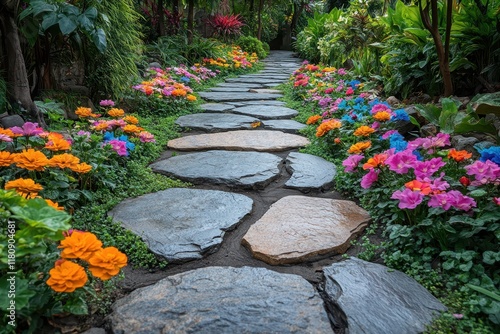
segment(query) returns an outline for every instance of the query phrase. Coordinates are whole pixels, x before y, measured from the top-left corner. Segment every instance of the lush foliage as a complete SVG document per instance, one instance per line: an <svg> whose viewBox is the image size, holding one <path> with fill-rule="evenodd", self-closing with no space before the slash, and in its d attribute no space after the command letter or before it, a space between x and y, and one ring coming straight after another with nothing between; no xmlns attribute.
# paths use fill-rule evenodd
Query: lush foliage
<svg viewBox="0 0 500 334"><path fill-rule="evenodd" d="M235 43L244 51L250 54L251 54L255 53L259 59L264 59L267 55L269 50L264 49L264 44L256 38L255 37L245 36L240 36Z"/></svg>
<svg viewBox="0 0 500 334"><path fill-rule="evenodd" d="M224 41L228 42L232 40L241 35L241 27L244 25L239 15L214 15L209 21L209 22L213 29L214 33L214 37L219 37Z"/></svg>
<svg viewBox="0 0 500 334"><path fill-rule="evenodd" d="M397 131L401 125L416 122L402 109L394 109L375 95L369 93L366 87L345 70L305 63L294 75L290 83L289 96L307 104L298 118L309 125L303 132L311 138L312 144L307 150L336 162L341 170L336 179L337 188L356 196L377 221L387 241L382 246L382 255L387 265L403 270L414 276L441 298L450 288L461 292L459 307L454 306L455 313L463 313L472 318L484 315L489 316L490 328L499 323L498 314L500 307L499 301L481 292L481 288L498 293L500 277L498 243L500 236L500 192L498 188L500 177L500 146L494 146L475 153L479 158L474 160L472 152L458 151L450 147L450 134L469 125L467 132L479 129L477 123L461 122L468 117L476 119L471 113L459 112L452 100L443 100L441 129L448 132L425 138L413 137L408 133L405 137Z"/></svg>

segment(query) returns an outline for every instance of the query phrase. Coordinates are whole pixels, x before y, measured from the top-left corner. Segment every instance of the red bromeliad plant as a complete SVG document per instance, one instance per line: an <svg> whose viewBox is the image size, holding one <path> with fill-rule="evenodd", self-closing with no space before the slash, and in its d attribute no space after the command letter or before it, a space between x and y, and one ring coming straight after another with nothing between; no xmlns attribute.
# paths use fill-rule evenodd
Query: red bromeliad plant
<svg viewBox="0 0 500 334"><path fill-rule="evenodd" d="M217 37L221 37L224 41L228 41L232 38L238 37L241 33L241 27L245 24L241 20L241 18L239 14L235 15L216 15L212 17L209 21L210 25L213 27L214 31L213 35Z"/></svg>

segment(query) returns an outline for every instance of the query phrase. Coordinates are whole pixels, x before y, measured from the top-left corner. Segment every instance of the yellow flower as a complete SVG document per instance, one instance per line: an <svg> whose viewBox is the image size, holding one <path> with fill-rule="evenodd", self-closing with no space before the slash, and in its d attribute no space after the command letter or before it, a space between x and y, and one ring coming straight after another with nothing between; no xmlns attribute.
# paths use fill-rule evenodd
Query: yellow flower
<svg viewBox="0 0 500 334"><path fill-rule="evenodd" d="M123 109L113 108L106 113L111 117L122 117L125 113Z"/></svg>
<svg viewBox="0 0 500 334"><path fill-rule="evenodd" d="M355 153L357 154L361 153L372 146L370 141L366 141L364 142L359 142L355 144L354 144L349 148L348 153L351 154Z"/></svg>
<svg viewBox="0 0 500 334"><path fill-rule="evenodd" d="M54 291L59 292L73 292L78 288L83 287L86 283L88 279L87 275L85 272L84 268L77 264L70 261L62 260L56 262L55 267L49 271L50 277L46 282Z"/></svg>
<svg viewBox="0 0 500 334"><path fill-rule="evenodd" d="M369 126L363 125L356 129L353 134L355 136L368 136L373 133L375 132L375 130Z"/></svg>
<svg viewBox="0 0 500 334"><path fill-rule="evenodd" d="M29 170L36 171L43 171L45 167L49 163L49 159L40 151L37 151L33 149L27 149L29 150L24 150L20 153L12 154L13 158L13 162L15 163L17 167L22 168Z"/></svg>
<svg viewBox="0 0 500 334"><path fill-rule="evenodd" d="M69 259L81 259L86 261L93 256L94 253L102 248L102 243L94 234L89 232L73 231L70 235L66 236L61 242L58 248L62 248L61 257Z"/></svg>
<svg viewBox="0 0 500 334"><path fill-rule="evenodd" d="M127 265L127 256L114 247L109 247L98 250L94 253L92 257L88 260L89 264L89 269L93 276L97 277L103 280L107 280L114 276L118 274L121 268Z"/></svg>
<svg viewBox="0 0 500 334"><path fill-rule="evenodd" d="M195 95L189 94L188 94L186 98L188 101L196 101L197 99Z"/></svg>

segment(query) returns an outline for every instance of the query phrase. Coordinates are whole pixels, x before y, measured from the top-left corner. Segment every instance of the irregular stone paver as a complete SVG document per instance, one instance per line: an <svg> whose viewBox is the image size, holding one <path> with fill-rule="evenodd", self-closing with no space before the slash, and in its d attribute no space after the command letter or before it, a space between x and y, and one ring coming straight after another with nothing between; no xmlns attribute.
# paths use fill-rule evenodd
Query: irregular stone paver
<svg viewBox="0 0 500 334"><path fill-rule="evenodd" d="M308 139L297 135L285 133L279 131L261 130L239 130L220 133L193 135L175 139L168 142L168 147L175 150L185 151L188 150L197 150L218 149L238 151L282 151L305 146L309 144Z"/></svg>
<svg viewBox="0 0 500 334"><path fill-rule="evenodd" d="M287 165L287 169L292 175L290 179L285 184L286 187L293 188L303 191L309 191L313 189L327 189L331 187L334 178L336 174L336 168L334 164L320 157L312 155L295 152L291 152L286 159L288 163Z"/></svg>
<svg viewBox="0 0 500 334"><path fill-rule="evenodd" d="M199 94L201 98L211 101L234 101L257 100L271 100L279 98L284 95L278 94L268 94L264 93L260 94L259 93L241 92L200 92Z"/></svg>
<svg viewBox="0 0 500 334"><path fill-rule="evenodd" d="M273 88L278 86L282 84L283 83L280 82L276 83L270 83L264 84L264 87Z"/></svg>
<svg viewBox="0 0 500 334"><path fill-rule="evenodd" d="M261 78L257 77L253 78L242 78L236 77L238 78L230 78L226 79L226 82L237 83L258 83L262 85L269 84L267 83L284 82L288 80L286 79L281 79L283 80L271 78Z"/></svg>
<svg viewBox="0 0 500 334"><path fill-rule="evenodd" d="M272 89L250 89L249 92L256 93L267 93L276 94L280 94L281 92L280 90Z"/></svg>
<svg viewBox="0 0 500 334"><path fill-rule="evenodd" d="M142 238L154 253L164 257L171 262L182 262L201 258L205 255L213 252L222 241L225 231L232 229L239 223L241 219L252 211L253 201L248 197L238 194L212 190L202 190L178 188L171 189L124 200L108 213L116 221L121 222L123 226Z"/></svg>
<svg viewBox="0 0 500 334"><path fill-rule="evenodd" d="M208 91L213 92L248 92L252 89L251 88L245 87L213 87L209 89L208 90ZM280 93L280 91L277 91L277 93Z"/></svg>
<svg viewBox="0 0 500 334"><path fill-rule="evenodd" d="M289 108L281 106L257 105L253 105L249 106L245 106L236 108L231 111L234 113L247 115L257 117L261 119L277 119L290 118L295 116L299 113L296 110Z"/></svg>
<svg viewBox="0 0 500 334"><path fill-rule="evenodd" d="M305 333L318 334L333 333L322 300L311 284L298 275L282 274L263 268L206 267L182 273L168 277L151 286L135 290L129 295L117 301L113 306L113 313L109 316L111 332L116 334L129 333L141 334L158 333L196 333L219 334L250 333Z"/></svg>
<svg viewBox="0 0 500 334"><path fill-rule="evenodd" d="M233 105L218 103L205 103L200 106L201 109L206 111L213 112L223 112L227 110L233 109L234 107Z"/></svg>
<svg viewBox="0 0 500 334"><path fill-rule="evenodd" d="M445 307L423 287L412 278L399 271L391 270L384 266L354 258L324 268L324 274L326 278L325 292L340 308L344 312L347 319L348 333L356 334L360 333L410 334L424 332L425 328L440 311L446 311Z"/></svg>
<svg viewBox="0 0 500 334"><path fill-rule="evenodd" d="M228 104L239 105L237 106L256 105L267 105L284 106L287 104L286 103L282 101L272 100L268 100L264 101L248 101L232 102L228 102Z"/></svg>
<svg viewBox="0 0 500 334"><path fill-rule="evenodd" d="M264 87L260 84L258 83L241 83L227 82L223 82L218 84L214 87L227 87L234 88L232 87L247 88L260 88Z"/></svg>
<svg viewBox="0 0 500 334"><path fill-rule="evenodd" d="M300 130L306 127L306 125L302 123L292 120L282 119L284 120L266 120L263 124L263 125L265 129L271 129L285 132L290 133L296 133Z"/></svg>
<svg viewBox="0 0 500 334"><path fill-rule="evenodd" d="M208 182L216 184L223 184L232 187L237 186L247 188L262 188L278 177L280 172L279 165L283 159L270 153L252 152L224 151L208 151L172 157L155 163L150 166L154 171L194 183Z"/></svg>
<svg viewBox="0 0 500 334"><path fill-rule="evenodd" d="M255 223L249 229L241 242L249 249L254 257L265 262L273 265L299 263L312 259L320 255L327 255L343 253L350 247L350 241L364 229L370 218L368 213L351 201L338 200L300 196L287 196L274 203L266 213Z"/></svg>
<svg viewBox="0 0 500 334"><path fill-rule="evenodd" d="M277 79L272 81L281 80L287 80L290 78L290 74L286 74L270 73L272 74L266 73L257 73L259 74L244 75L237 77L240 78L255 78L267 80L270 79Z"/></svg>
<svg viewBox="0 0 500 334"><path fill-rule="evenodd" d="M252 129L252 123L259 122L259 119L252 117L242 115L238 115L226 113L200 113L198 114L185 115L178 118L175 123L182 127L187 128L212 132L215 131L223 131L245 129Z"/></svg>

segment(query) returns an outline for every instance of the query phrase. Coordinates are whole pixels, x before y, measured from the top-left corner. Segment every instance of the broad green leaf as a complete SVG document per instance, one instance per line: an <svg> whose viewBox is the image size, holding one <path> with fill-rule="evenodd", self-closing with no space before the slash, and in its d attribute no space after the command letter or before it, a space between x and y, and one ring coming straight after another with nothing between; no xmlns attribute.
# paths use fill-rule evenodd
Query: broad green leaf
<svg viewBox="0 0 500 334"><path fill-rule="evenodd" d="M500 301L500 294L490 291L479 286L474 285L470 284L467 284L468 287L489 297L497 301Z"/></svg>
<svg viewBox="0 0 500 334"><path fill-rule="evenodd" d="M95 7L91 7L87 9L83 14L84 15L89 19L94 20L97 18L98 12L96 8Z"/></svg>
<svg viewBox="0 0 500 334"><path fill-rule="evenodd" d="M99 28L93 35L93 41L98 50L102 53L104 53L106 49L107 45L106 39L106 35L103 29Z"/></svg>
<svg viewBox="0 0 500 334"><path fill-rule="evenodd" d="M54 25L58 24L58 18L56 13L55 12L51 12L46 15L44 15L43 20L41 24L42 31L46 31L47 30Z"/></svg>
<svg viewBox="0 0 500 334"><path fill-rule="evenodd" d="M69 223L72 217L65 212L56 210L46 204L46 202L42 199L39 198L28 201L25 207L11 207L10 209L14 214L13 218L21 219L31 226L36 227L43 228L54 232L67 230L72 227Z"/></svg>
<svg viewBox="0 0 500 334"><path fill-rule="evenodd" d="M470 192L470 196L474 197L475 198L483 197L484 196L488 194L484 189L478 189L474 190Z"/></svg>
<svg viewBox="0 0 500 334"><path fill-rule="evenodd" d="M15 276L15 291L14 295L15 301L15 306L18 311L25 307L28 303L30 298L36 294L36 292L30 289L28 284L28 280L19 278L15 275L8 275L0 278L0 292L1 290L3 295L0 299L0 308L4 311L8 307L11 299L9 298L8 294L10 290L10 283L7 279Z"/></svg>
<svg viewBox="0 0 500 334"><path fill-rule="evenodd" d="M62 14L59 14L59 27L63 35L68 35L72 33L77 27L77 26L74 21L69 18L69 17Z"/></svg>

